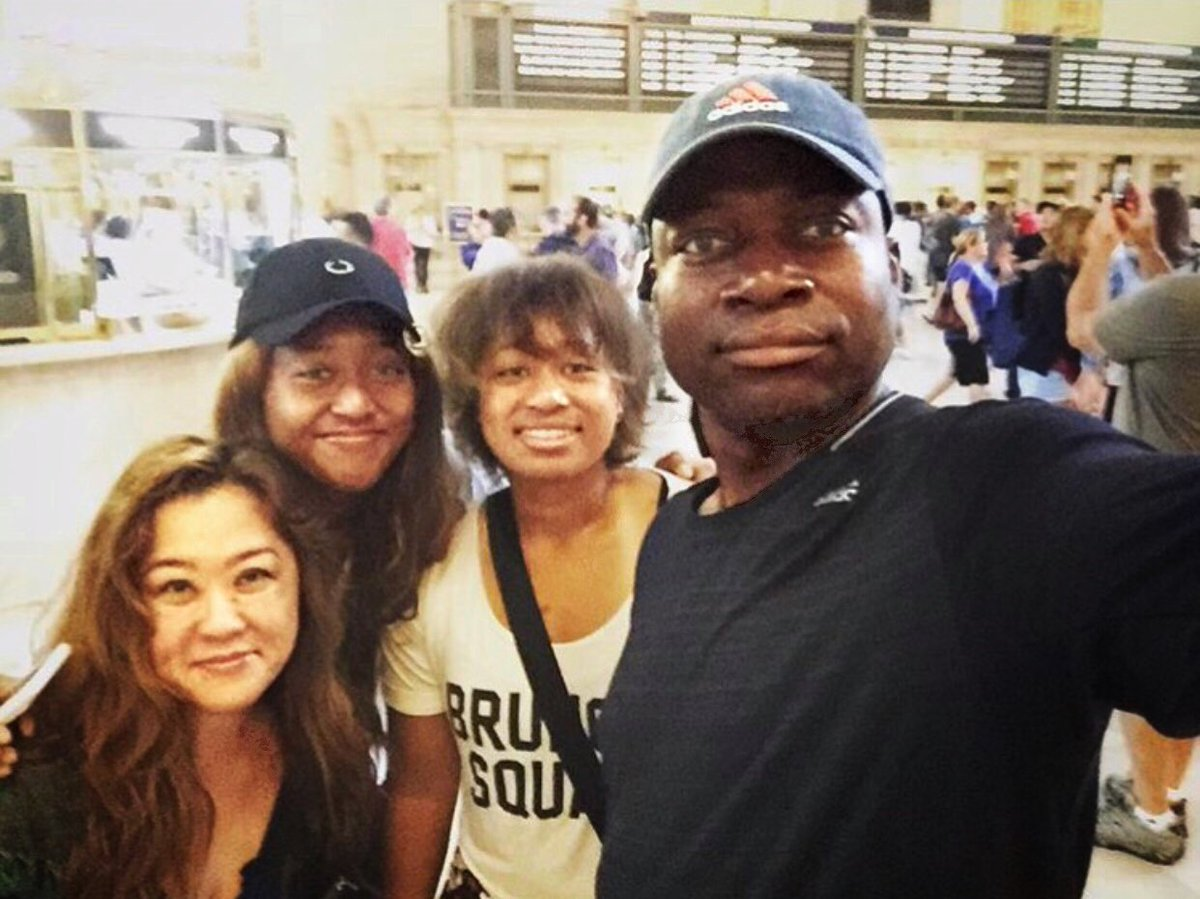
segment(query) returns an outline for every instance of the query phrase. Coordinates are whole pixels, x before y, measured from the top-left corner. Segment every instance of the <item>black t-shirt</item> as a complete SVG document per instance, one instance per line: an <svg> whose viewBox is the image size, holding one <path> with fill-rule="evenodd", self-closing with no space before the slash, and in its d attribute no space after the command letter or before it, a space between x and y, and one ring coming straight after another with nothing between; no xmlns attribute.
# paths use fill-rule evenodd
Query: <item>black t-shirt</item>
<svg viewBox="0 0 1200 899"><path fill-rule="evenodd" d="M1139 711L1164 732L1178 736L1200 732L1200 458L1161 455L1091 419L1029 401L934 411L907 396L890 405L838 449L807 459L753 500L710 517L695 511L714 484L701 485L669 502L649 531L639 563L630 637L610 690L599 732L608 796L607 835L598 878L599 898L937 897L1077 899L1085 886L1094 827L1099 749L1112 706Z"/></svg>
<svg viewBox="0 0 1200 899"><path fill-rule="evenodd" d="M1013 243L1013 253L1018 262L1025 262L1037 259L1046 246L1046 240L1040 232L1019 236Z"/></svg>

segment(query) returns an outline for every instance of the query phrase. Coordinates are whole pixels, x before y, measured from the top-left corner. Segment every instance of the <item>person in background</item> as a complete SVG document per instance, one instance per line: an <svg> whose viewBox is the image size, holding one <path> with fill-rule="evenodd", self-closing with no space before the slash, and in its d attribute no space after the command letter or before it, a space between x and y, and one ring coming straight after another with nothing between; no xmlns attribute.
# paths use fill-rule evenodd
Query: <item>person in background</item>
<svg viewBox="0 0 1200 899"><path fill-rule="evenodd" d="M939 297L946 279L950 261L954 253L954 240L963 227L961 221L955 212L958 202L957 196L940 194L936 198L936 211L928 221L925 232L926 246L929 255L930 279L933 290L932 296Z"/></svg>
<svg viewBox="0 0 1200 899"><path fill-rule="evenodd" d="M481 208L475 212L467 226L468 239L460 248L460 258L463 264L468 270L472 269L482 243L493 234L490 219L490 212L486 209Z"/></svg>
<svg viewBox="0 0 1200 899"><path fill-rule="evenodd" d="M1152 209L1157 248L1147 260L1132 237L1118 244L1109 263L1109 296L1114 300L1136 292L1150 280L1171 269L1181 268L1191 263L1193 255L1189 232L1186 228L1186 201L1176 187L1161 185L1150 191L1148 211ZM1085 383L1091 384L1095 400L1089 408L1090 412L1102 403L1099 413L1106 421L1112 421L1117 397L1125 382L1126 367L1114 360L1093 359L1085 354ZM1097 200L1097 208L1102 207L1105 201L1102 194ZM1139 201L1145 206L1145 197L1139 197ZM1098 398L1103 390L1103 400Z"/></svg>
<svg viewBox="0 0 1200 899"><path fill-rule="evenodd" d="M921 248L922 229L920 224L913 216L913 208L911 203L902 201L895 204L895 217L888 236L896 241L901 267L905 274L905 281L908 286L904 292L909 293L920 289L923 297L923 275L928 265L928 258Z"/></svg>
<svg viewBox="0 0 1200 899"><path fill-rule="evenodd" d="M422 203L408 218L407 234L413 250L413 260L416 290L421 293L428 293L429 263L433 247L440 233L440 227L436 217L431 213L426 205Z"/></svg>
<svg viewBox="0 0 1200 899"><path fill-rule="evenodd" d="M1112 425L1164 452L1200 454L1200 276L1193 273L1162 277L1173 266L1187 265L1190 247L1186 232L1186 206L1176 190L1156 188L1158 203L1147 204L1138 198L1132 208L1114 208L1106 198L1082 238L1082 263L1067 300L1068 337L1079 350L1097 357L1106 356L1126 367L1126 378L1116 397ZM1166 737L1139 715L1122 713L1119 717L1129 751L1131 767L1129 776L1111 775L1104 781L1095 836L1096 845L1125 852L1156 864L1172 865L1183 856L1187 844L1186 807L1180 791L1196 741ZM1117 303L1109 303L1108 259L1123 242L1134 247L1146 284Z"/></svg>
<svg viewBox="0 0 1200 899"><path fill-rule="evenodd" d="M987 210L979 210L977 202L973 200L966 200L959 205L957 213L960 220L960 224L962 228L967 228L981 226L986 222L987 216Z"/></svg>
<svg viewBox="0 0 1200 899"><path fill-rule="evenodd" d="M1046 234L1047 241L1038 266L1026 274L1021 297L1021 320L1026 343L1019 362L1018 377L1022 395L1079 409L1084 401L1075 399L1073 388L1082 373L1080 352L1068 342L1066 306L1068 292L1078 272L1083 253L1083 236L1093 216L1093 211L1087 207L1069 206L1059 212Z"/></svg>
<svg viewBox="0 0 1200 899"><path fill-rule="evenodd" d="M1016 202L1012 219L1014 231L1014 240L1022 236L1038 233L1039 227L1038 218L1029 200L1025 198L1020 198Z"/></svg>
<svg viewBox="0 0 1200 899"><path fill-rule="evenodd" d="M471 267L472 274L484 274L517 261L521 258L521 252L514 240L516 229L516 221L512 210L507 207L498 207L490 212L488 219L491 231L490 235L484 239Z"/></svg>
<svg viewBox="0 0 1200 899"><path fill-rule="evenodd" d="M574 238L567 232L567 227L560 207L553 205L546 208L541 215L539 223L543 235L533 251L533 256L544 256L556 253L566 253L572 255L578 255L580 249Z"/></svg>
<svg viewBox="0 0 1200 899"><path fill-rule="evenodd" d="M650 521L668 493L682 485L658 472L626 466L638 449L647 403L647 361L644 335L618 292L581 261L557 255L513 265L463 284L451 297L437 336L451 424L462 452L508 478L522 554L567 689L577 700L590 736L628 630L636 553ZM589 818L578 813L576 790L536 713L533 693L514 644L489 541L489 517L473 509L460 524L445 560L431 569L422 584L416 618L393 627L386 638L384 689L393 734L389 858L391 899L428 899L433 895L446 851L456 800L462 808L460 841L444 896L465 899L487 896L581 899L591 896L600 844Z"/></svg>
<svg viewBox="0 0 1200 899"><path fill-rule="evenodd" d="M1016 236L1014 221L1006 204L992 201L988 205L988 209L984 225L984 235L988 244L988 251L987 265L990 271L996 272L997 268L996 255L1002 246L1006 245L1011 246Z"/></svg>
<svg viewBox="0 0 1200 899"><path fill-rule="evenodd" d="M567 232L577 243L580 254L595 271L610 282L616 284L620 275L618 263L613 248L600 230L600 209L597 203L588 197L580 196L575 198L571 220L567 226Z"/></svg>
<svg viewBox="0 0 1200 899"><path fill-rule="evenodd" d="M370 761L367 736L355 721L352 703L337 674L339 576L318 522L292 517L286 474L270 453L181 436L160 442L139 454L111 489L86 537L65 608L51 641L73 647L67 663L36 703L37 726L19 770L0 784L0 897L62 896L77 899L130 899L157 896L229 896L316 899L332 894L365 895L376 879L381 800Z"/></svg>
<svg viewBox="0 0 1200 899"><path fill-rule="evenodd" d="M377 201L374 208L375 216L370 220L374 235L368 246L385 259L395 272L403 287L408 288L408 271L414 256L414 249L405 230L391 218L391 199L385 195Z"/></svg>
<svg viewBox="0 0 1200 899"><path fill-rule="evenodd" d="M1040 259L1047 242L1047 235L1057 220L1060 208L1058 204L1048 201L1040 201L1036 208L1035 229L1031 231L1027 225L1021 228L1012 248L1018 263L1027 268Z"/></svg>
<svg viewBox="0 0 1200 899"><path fill-rule="evenodd" d="M375 238L375 230L369 218L363 213L354 211L336 213L330 220L338 239L366 248L371 248Z"/></svg>
<svg viewBox="0 0 1200 899"><path fill-rule="evenodd" d="M961 328L944 331L944 342L951 355L952 364L950 373L935 385L926 396L926 402L932 403L954 383L967 387L970 403L989 398L988 386L990 379L983 324L995 302L996 283L985 266L988 255L988 244L982 228L970 228L959 233L955 240L955 255L947 274L946 290L962 324Z"/></svg>

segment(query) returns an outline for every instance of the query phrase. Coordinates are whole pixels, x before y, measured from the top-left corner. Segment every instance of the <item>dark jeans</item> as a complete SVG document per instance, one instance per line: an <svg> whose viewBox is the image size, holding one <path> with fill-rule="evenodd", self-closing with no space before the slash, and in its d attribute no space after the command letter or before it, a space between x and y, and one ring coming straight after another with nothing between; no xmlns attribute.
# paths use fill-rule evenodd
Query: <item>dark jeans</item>
<svg viewBox="0 0 1200 899"><path fill-rule="evenodd" d="M414 266L417 285L417 290L423 293L428 291L428 275L429 261L431 253L431 248L427 247L414 247Z"/></svg>

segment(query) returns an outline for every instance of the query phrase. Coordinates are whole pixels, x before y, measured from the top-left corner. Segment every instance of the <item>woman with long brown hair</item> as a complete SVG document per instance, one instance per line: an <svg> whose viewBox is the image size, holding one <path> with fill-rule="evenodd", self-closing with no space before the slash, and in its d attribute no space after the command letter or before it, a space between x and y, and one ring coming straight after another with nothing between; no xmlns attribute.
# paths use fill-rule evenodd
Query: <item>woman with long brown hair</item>
<svg viewBox="0 0 1200 899"><path fill-rule="evenodd" d="M317 238L282 246L262 259L239 304L235 335L215 403L215 430L222 440L266 448L294 473L300 488L295 499L325 525L347 570L348 582L341 601L339 667L349 687L359 718L379 743L383 727L376 703L378 648L384 626L413 614L420 574L444 554L451 530L463 512L461 479L448 460L443 440L441 392L433 364L416 329L402 287L387 263L371 251L336 239ZM10 730L0 724L0 778L9 773L17 758Z"/></svg>
<svg viewBox="0 0 1200 899"><path fill-rule="evenodd" d="M1055 222L1046 233L1047 243L1041 254L1042 263L1026 275L1021 297L1021 319L1026 341L1018 374L1022 395L1072 407L1077 404L1071 392L1081 373L1081 355L1068 343L1066 335L1066 297L1081 262L1083 251L1083 235L1094 214L1092 210L1079 206L1069 206L1063 209Z"/></svg>
<svg viewBox="0 0 1200 899"><path fill-rule="evenodd" d="M384 625L412 615L421 572L444 555L451 530L462 513L461 480L447 459L442 434L442 399L436 373L414 324L403 289L386 262L368 250L338 240L310 239L285 246L264 257L239 305L238 320L227 370L217 392L215 427L221 439L270 447L298 472L307 487L305 500L339 539L350 577L343 619L346 632L339 663L353 693L360 719L379 736L382 724L375 705L377 650Z"/></svg>
<svg viewBox="0 0 1200 899"><path fill-rule="evenodd" d="M337 886L371 882L377 797L366 737L335 667L341 632L338 596L341 564L324 543L321 523L293 514L287 474L270 454L181 436L143 450L117 480L85 538L71 590L52 642L70 644L73 654L36 704L38 728L15 775L0 783L0 897L69 896L78 899L158 899L162 897L322 897Z"/></svg>

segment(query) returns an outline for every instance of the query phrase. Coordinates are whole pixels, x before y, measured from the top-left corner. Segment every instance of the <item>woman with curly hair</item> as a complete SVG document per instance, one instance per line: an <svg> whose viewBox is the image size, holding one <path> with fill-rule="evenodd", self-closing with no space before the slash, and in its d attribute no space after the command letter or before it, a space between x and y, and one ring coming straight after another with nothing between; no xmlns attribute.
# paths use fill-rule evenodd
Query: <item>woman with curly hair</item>
<svg viewBox="0 0 1200 899"><path fill-rule="evenodd" d="M582 261L560 255L516 263L467 281L448 299L437 340L451 426L463 453L512 485L463 517L446 555L423 579L417 616L387 633L383 679L394 767L390 781L389 896L430 899L437 887L457 802L462 806L460 838L443 898L459 899L512 896L575 899L591 896L600 846L592 821L602 818L587 772L592 731L628 631L636 556L651 520L670 491L684 485L655 471L629 466L640 444L648 398L649 360L645 335L618 291ZM580 723L552 737L533 706L542 707L548 695L531 685L516 647L508 612L512 583L501 572L525 566L549 645ZM571 771L560 752L559 734L576 737L581 765Z"/></svg>
<svg viewBox="0 0 1200 899"><path fill-rule="evenodd" d="M35 704L38 726L17 772L0 784L0 897L70 896L79 899L158 899L162 897L322 897L339 886L345 896L373 881L377 796L367 737L338 674L340 565L322 541L320 522L292 514L287 474L269 453L180 436L144 450L117 480L86 536L65 608L52 639L74 648L66 665Z"/></svg>

